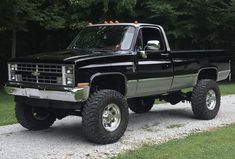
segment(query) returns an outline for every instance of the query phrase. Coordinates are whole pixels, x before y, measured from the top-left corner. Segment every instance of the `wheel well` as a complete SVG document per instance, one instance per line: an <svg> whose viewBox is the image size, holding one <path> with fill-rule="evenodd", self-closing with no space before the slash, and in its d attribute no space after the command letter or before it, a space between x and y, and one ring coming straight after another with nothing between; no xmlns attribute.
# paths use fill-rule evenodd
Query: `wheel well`
<svg viewBox="0 0 235 159"><path fill-rule="evenodd" d="M99 75L92 79L91 84L91 93L92 93L97 90L104 89L111 89L119 92L123 95L125 96L126 92L126 77L125 79L124 75L118 74L109 74L107 75Z"/></svg>
<svg viewBox="0 0 235 159"><path fill-rule="evenodd" d="M211 79L216 81L217 79L217 70L213 68L211 69L204 69L199 72L198 76L198 80L205 79Z"/></svg>

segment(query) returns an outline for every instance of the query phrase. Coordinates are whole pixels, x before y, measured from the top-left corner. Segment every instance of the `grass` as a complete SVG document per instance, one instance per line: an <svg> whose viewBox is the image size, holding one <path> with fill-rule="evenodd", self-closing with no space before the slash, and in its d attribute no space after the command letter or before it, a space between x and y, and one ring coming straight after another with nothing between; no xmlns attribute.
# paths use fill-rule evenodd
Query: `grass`
<svg viewBox="0 0 235 159"><path fill-rule="evenodd" d="M0 89L0 126L10 124L16 123L16 121L14 113L14 104L13 97L9 95L7 95L3 89ZM235 83L221 83L220 86L221 93L222 95L235 94ZM164 101L159 102L161 101L156 100L156 103L164 103ZM192 89L187 89L183 91L189 91Z"/></svg>
<svg viewBox="0 0 235 159"><path fill-rule="evenodd" d="M16 120L14 112L14 101L12 96L6 94L4 90L2 89L0 89L0 126L5 125L16 123Z"/></svg>
<svg viewBox="0 0 235 159"><path fill-rule="evenodd" d="M210 159L234 159L235 153L235 125L233 125L228 127L203 133L195 134L189 136L183 139L176 140L170 141L166 143L158 145L145 145L138 149L129 151L123 154L117 156L112 159Z"/></svg>
<svg viewBox="0 0 235 159"><path fill-rule="evenodd" d="M220 89L222 95L226 95L235 94L235 83L222 83L219 85Z"/></svg>

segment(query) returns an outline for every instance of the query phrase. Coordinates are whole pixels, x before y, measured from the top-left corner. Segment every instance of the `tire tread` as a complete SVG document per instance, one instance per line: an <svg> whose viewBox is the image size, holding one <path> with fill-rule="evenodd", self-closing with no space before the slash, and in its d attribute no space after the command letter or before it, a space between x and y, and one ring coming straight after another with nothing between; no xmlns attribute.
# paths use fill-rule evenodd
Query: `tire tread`
<svg viewBox="0 0 235 159"><path fill-rule="evenodd" d="M192 94L191 102L192 104L192 108L193 112L197 118L205 120L209 120L214 118L217 114L219 110L220 106L220 93L219 88L216 82L212 80L208 79L204 79L199 81L198 81L197 85L194 88ZM208 109L205 103L206 94L208 90L208 89L212 89L215 91L217 98L216 104L216 108L212 111L208 110Z"/></svg>
<svg viewBox="0 0 235 159"><path fill-rule="evenodd" d="M115 142L119 140L124 133L126 129L128 120L128 117L123 129L116 135L108 135L102 131L100 129L100 125L99 125L97 120L98 118L98 114L97 110L100 104L101 105L102 104L102 100L108 96L110 97L114 97L120 99L122 99L122 105L127 111L126 113L128 114L128 108L127 104L123 96L118 92L111 90L106 89L98 91L97 91L92 94L86 102L83 108L82 113L83 120L82 121L82 127L84 134L87 138L89 140L92 142L100 144L107 144Z"/></svg>

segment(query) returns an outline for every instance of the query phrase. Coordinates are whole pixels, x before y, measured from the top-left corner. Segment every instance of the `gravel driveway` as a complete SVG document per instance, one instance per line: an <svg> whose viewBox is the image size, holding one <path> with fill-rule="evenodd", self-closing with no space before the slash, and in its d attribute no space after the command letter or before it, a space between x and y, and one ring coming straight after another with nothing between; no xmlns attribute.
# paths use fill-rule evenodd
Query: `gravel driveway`
<svg viewBox="0 0 235 159"><path fill-rule="evenodd" d="M17 124L0 127L0 159L61 159L96 158L104 158L112 156L125 150L137 147L146 142L156 143L160 143L170 139L182 137L190 133L201 131L229 124L235 122L235 95L222 97L221 109L216 119L209 121L204 121L195 119L192 113L190 103L183 103L173 106L166 104L156 105L151 112L141 115L130 113L130 119L128 128L125 134L120 141L114 144L106 145L98 145L87 142L81 132L81 117L68 117L55 123L52 128L47 130L34 132L28 131Z"/></svg>

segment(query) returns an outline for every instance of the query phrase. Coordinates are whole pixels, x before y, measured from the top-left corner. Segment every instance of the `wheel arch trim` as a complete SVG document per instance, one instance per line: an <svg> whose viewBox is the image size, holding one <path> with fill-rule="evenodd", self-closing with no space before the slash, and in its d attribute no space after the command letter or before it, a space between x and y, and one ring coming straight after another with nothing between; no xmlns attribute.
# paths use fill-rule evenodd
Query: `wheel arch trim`
<svg viewBox="0 0 235 159"><path fill-rule="evenodd" d="M100 72L93 74L90 79L90 85L91 87L94 80L95 79L98 77L104 76L117 75L123 78L124 80L125 94L124 92L125 97L127 93L127 77L123 74L119 72L113 72L103 73Z"/></svg>
<svg viewBox="0 0 235 159"><path fill-rule="evenodd" d="M199 76L202 71L207 70L215 70L216 72L216 82L218 78L218 68L214 66L215 67L206 67L200 68L197 74L196 80L195 83L197 83L198 79Z"/></svg>

